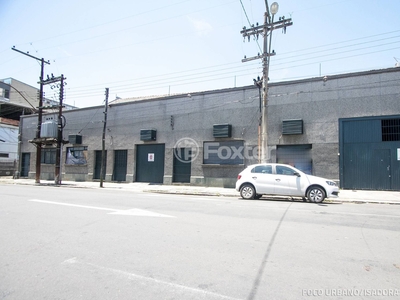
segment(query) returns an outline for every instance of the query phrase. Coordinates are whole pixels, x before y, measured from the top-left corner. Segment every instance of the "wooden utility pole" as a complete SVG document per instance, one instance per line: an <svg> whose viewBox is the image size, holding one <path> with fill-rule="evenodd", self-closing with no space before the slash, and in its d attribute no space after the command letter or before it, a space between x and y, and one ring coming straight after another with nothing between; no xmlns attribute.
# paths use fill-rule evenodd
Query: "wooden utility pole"
<svg viewBox="0 0 400 300"><path fill-rule="evenodd" d="M101 161L100 178L100 187L103 187L104 174L105 170L105 164L106 160L105 151L105 138L107 122L108 101L109 93L109 88L106 88L105 97L106 95L105 102L103 127L102 140L102 157Z"/></svg>
<svg viewBox="0 0 400 300"><path fill-rule="evenodd" d="M11 49L25 55L30 57L36 60L41 61L41 69L39 85L40 84L39 96L38 119L38 121L36 133L36 139L39 140L41 136L42 115L43 97L43 84L44 68L44 64L49 64L50 66L50 61L45 61L42 57L41 59L31 55L29 53L25 53L15 48L15 46L11 48ZM37 154L36 155L36 166L35 183L40 183L41 163L41 152L42 144L40 143L36 143Z"/></svg>
<svg viewBox="0 0 400 300"><path fill-rule="evenodd" d="M61 155L62 145L67 142L63 141L63 137L62 132L65 125L63 122L62 110L63 106L64 88L65 83L64 81L66 78L62 75L58 77L54 77L52 73L52 77L47 76L48 78L42 81L42 85L53 84L58 83L56 82L61 82L59 86L60 88L59 105L47 107L45 108L52 108L50 109L58 108L59 112L58 120L57 125L57 138L53 137L48 138L48 137L41 138L37 138L29 142L31 142L37 145L52 145L56 144L56 151L55 174L54 179L56 184L61 184L61 178L60 174L61 166Z"/></svg>

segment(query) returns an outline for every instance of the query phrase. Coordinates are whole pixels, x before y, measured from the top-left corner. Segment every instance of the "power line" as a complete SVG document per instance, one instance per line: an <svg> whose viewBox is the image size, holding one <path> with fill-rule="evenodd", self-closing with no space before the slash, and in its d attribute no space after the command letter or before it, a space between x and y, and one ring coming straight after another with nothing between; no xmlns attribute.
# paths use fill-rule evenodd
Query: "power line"
<svg viewBox="0 0 400 300"><path fill-rule="evenodd" d="M217 72L222 72L220 71L224 69L213 70L211 69L221 66L227 66L237 64L235 63L222 64L224 65L212 66L203 68L184 71L174 73L170 73L157 75L150 77L139 78L120 81L112 82L111 84L127 82L130 82L126 84L119 86L113 86L113 88L126 86L131 87L133 86L132 81L135 83L142 83L146 81L150 83L152 81L156 78L161 78L164 82L167 81L172 85L175 85L177 83L181 83L181 77L187 78L196 74L205 74L204 78L206 78ZM310 58L306 58L303 56L311 55L318 52L313 51L315 52L308 53L301 55L296 55L296 61L284 61L292 57L286 57L276 58L275 61L283 61L277 65L275 62L274 66L277 66L289 63L313 59L317 57ZM372 41L359 43L345 46L322 50L317 53L324 52L328 52L336 49L340 49L352 47L357 45L364 44L372 43L385 40L385 39L376 39ZM325 47L331 45L336 45L349 42L350 41L344 41L344 42L329 44L301 50L302 51L308 51L313 50L317 48ZM85 90L80 92L87 92L91 90L86 86L74 89L75 91L84 89ZM345 53L341 52L339 53L327 54L323 56L319 56L318 58L323 57L327 57L335 55ZM358 51L366 49L365 46L364 48L349 50L344 52ZM192 74L187 73L198 71L199 70L209 70L211 71L199 72ZM100 85L104 86L104 83L100 83L95 85L91 85L90 87L100 86ZM364 37L356 40L364 39L377 36L378 35L374 35L369 37ZM303 66L314 63L308 63L306 64L297 65L292 67ZM288 52L281 55L283 56L289 54L294 52ZM182 74L182 76L173 76L178 74ZM393 33L399 31L394 31L385 34ZM388 37L387 39L391 39L396 37ZM232 67L231 69L240 68L238 67ZM325 60L320 62L330 61L329 60ZM248 71L254 70L249 68ZM337 60L342 58L336 58ZM177 81L173 79L179 79ZM349 57L347 56L342 59ZM385 35L382 34L378 36ZM228 70L229 68L224 68Z"/></svg>
<svg viewBox="0 0 400 300"><path fill-rule="evenodd" d="M217 7L229 4L234 2L236 1L230 1L225 3L216 5L214 6L199 10L181 14L165 18L164 19L160 19L146 23L141 24L125 28L118 30L105 33L94 36L87 37L84 39L77 40L56 45L45 48L39 49L42 50L50 49L77 43L84 42L101 37L112 35L133 29L134 29L151 25L166 21L177 18L189 15L195 13L208 10L213 9Z"/></svg>
<svg viewBox="0 0 400 300"><path fill-rule="evenodd" d="M243 10L248 22L248 24L251 28L252 24L250 21L245 8L243 4L242 0L240 0L241 5ZM262 52L261 48L258 42L258 40L256 40L256 42L260 51L261 52Z"/></svg>

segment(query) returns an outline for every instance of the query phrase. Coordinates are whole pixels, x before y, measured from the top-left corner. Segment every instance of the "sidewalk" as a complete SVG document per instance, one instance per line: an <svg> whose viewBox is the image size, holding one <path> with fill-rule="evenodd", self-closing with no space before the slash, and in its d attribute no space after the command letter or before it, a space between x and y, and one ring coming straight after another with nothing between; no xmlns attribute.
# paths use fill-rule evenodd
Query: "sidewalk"
<svg viewBox="0 0 400 300"><path fill-rule="evenodd" d="M143 183L125 183L103 182L103 188L108 189L114 189L129 190L137 192L159 193L209 196L240 197L239 193L234 188L226 188L206 187L182 185L162 185ZM376 191L354 190L340 190L339 198L326 199L325 202L343 202L366 203L393 204L400 204L400 191ZM41 180L41 184L36 184L34 179L13 179L10 177L0 177L0 184L30 185L51 186L56 186L53 181ZM63 181L60 187L81 188L93 188L100 189L100 182L85 182Z"/></svg>

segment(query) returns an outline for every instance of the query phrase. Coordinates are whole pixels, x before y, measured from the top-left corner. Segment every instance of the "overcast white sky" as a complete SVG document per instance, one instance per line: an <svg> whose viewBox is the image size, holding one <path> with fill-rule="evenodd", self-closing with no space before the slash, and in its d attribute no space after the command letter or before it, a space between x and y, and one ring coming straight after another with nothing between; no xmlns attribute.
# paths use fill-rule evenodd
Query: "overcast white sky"
<svg viewBox="0 0 400 300"><path fill-rule="evenodd" d="M20 50L51 62L45 66L45 74L64 75L67 79L65 102L80 107L103 105L106 86L110 89L110 99L179 93L186 93L249 85L253 84L253 79L262 75L261 62L257 60L242 64L241 58L255 56L262 48L262 39L243 42L240 32L243 26L249 27L248 18L251 23L263 23L265 8L265 0L158 0L148 1L116 0L112 1L90 0L49 1L45 0L0 0L0 25L2 38L0 44L0 79L11 77L38 88L40 65L33 59L11 50L13 46ZM287 28L286 35L280 29L273 32L272 47L278 55L271 58L270 81L274 82L367 70L395 67L396 58L400 61L400 0L279 0L279 11L276 17L292 18L294 25ZM46 97L58 100L58 96L46 86Z"/></svg>

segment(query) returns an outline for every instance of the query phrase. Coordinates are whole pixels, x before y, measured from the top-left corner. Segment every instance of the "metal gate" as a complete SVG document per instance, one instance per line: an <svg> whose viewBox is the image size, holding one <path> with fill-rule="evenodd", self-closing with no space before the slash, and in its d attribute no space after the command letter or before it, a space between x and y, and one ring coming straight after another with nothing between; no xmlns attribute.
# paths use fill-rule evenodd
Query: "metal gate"
<svg viewBox="0 0 400 300"><path fill-rule="evenodd" d="M94 170L93 179L100 179L101 166L102 160L102 151L95 151L95 163ZM106 159L107 155L107 151L105 151L105 167L103 171L103 179L105 179L106 169L107 163L106 165L107 160Z"/></svg>
<svg viewBox="0 0 400 300"><path fill-rule="evenodd" d="M23 177L27 177L29 176L30 164L30 153L22 153L21 168L21 172L20 176Z"/></svg>
<svg viewBox="0 0 400 300"><path fill-rule="evenodd" d="M341 187L347 189L384 190L400 190L400 116L387 116L383 117L372 117L345 119L339 119L340 177Z"/></svg>
<svg viewBox="0 0 400 300"><path fill-rule="evenodd" d="M151 144L149 145L137 145L136 166L136 182L163 183L164 173L165 148L165 144Z"/></svg>
<svg viewBox="0 0 400 300"><path fill-rule="evenodd" d="M127 150L115 150L114 153L114 162L113 177L113 181L126 181L127 167Z"/></svg>
<svg viewBox="0 0 400 300"><path fill-rule="evenodd" d="M186 183L190 183L191 170L191 166L192 152L191 148L175 148L174 150L173 165L173 182Z"/></svg>

